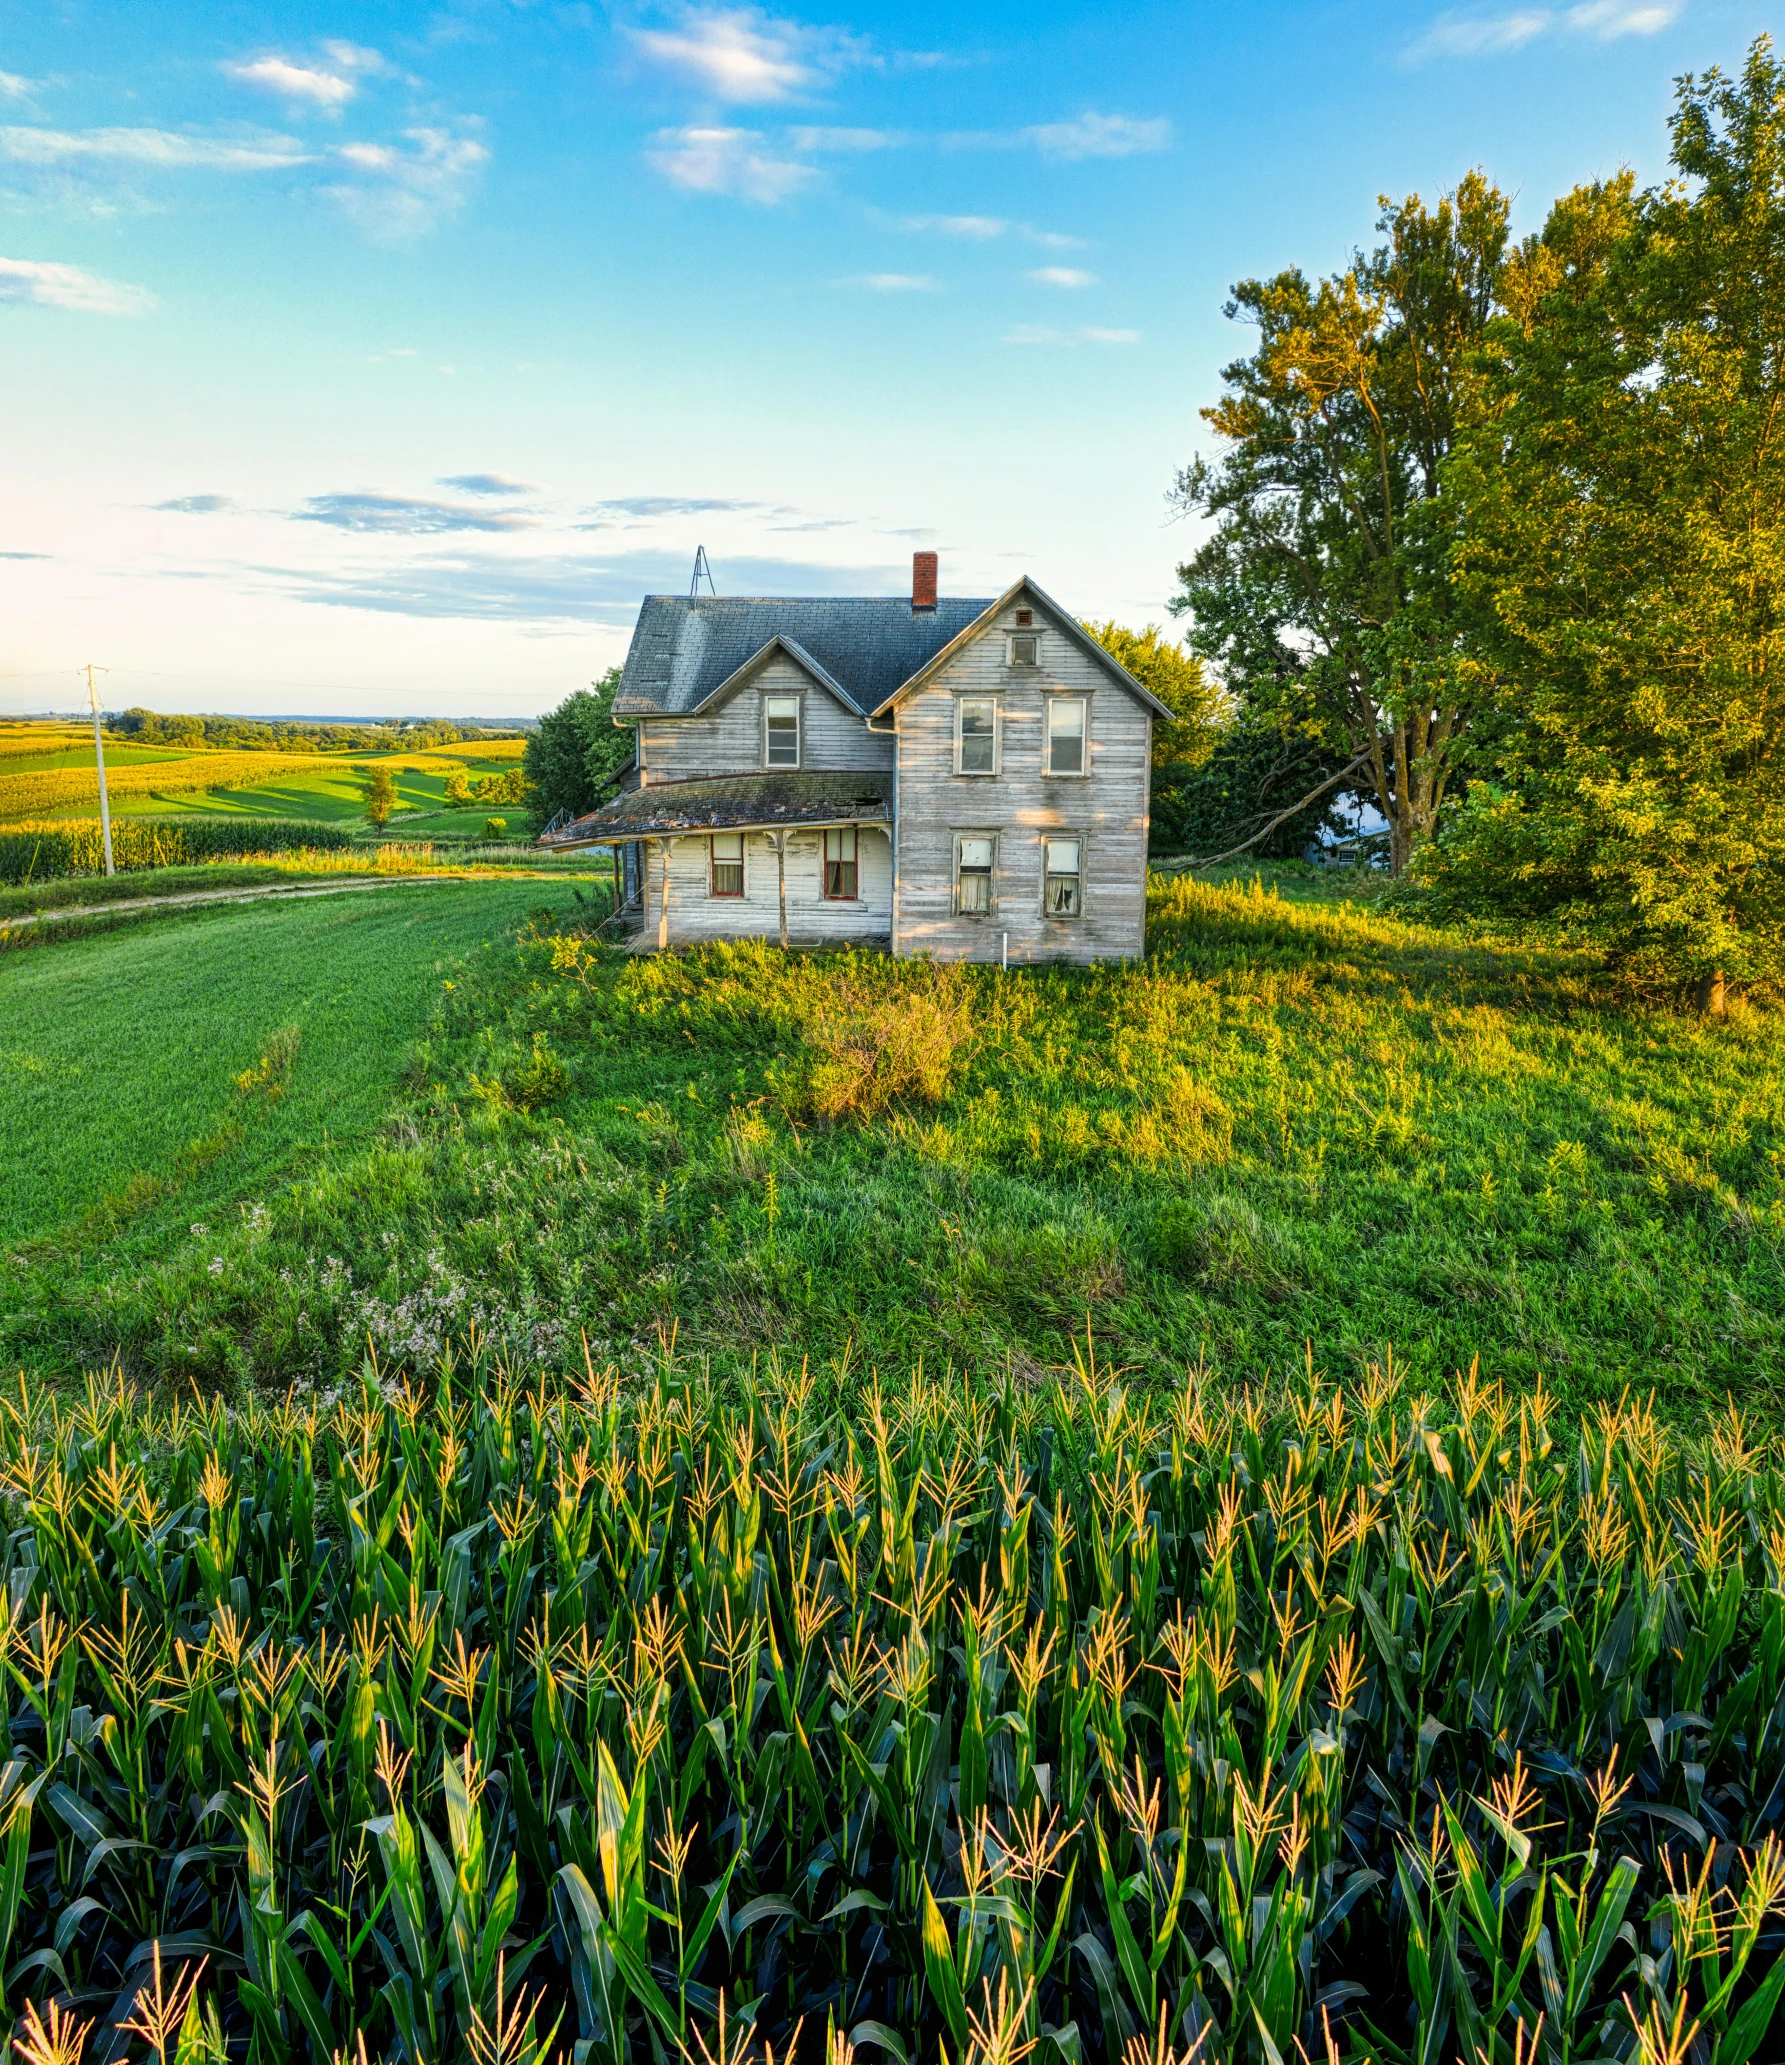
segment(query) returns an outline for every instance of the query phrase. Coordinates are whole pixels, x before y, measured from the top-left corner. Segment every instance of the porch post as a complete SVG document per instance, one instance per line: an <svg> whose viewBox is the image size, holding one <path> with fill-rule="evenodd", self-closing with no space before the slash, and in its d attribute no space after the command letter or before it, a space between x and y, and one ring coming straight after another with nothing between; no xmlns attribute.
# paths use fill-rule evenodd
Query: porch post
<svg viewBox="0 0 1785 2065"><path fill-rule="evenodd" d="M658 951L666 950L668 944L669 864L672 841L666 837L659 841L660 859L662 878L660 898L660 914L658 936Z"/></svg>
<svg viewBox="0 0 1785 2065"><path fill-rule="evenodd" d="M788 948L788 934L785 865L785 849L787 834L783 831L772 835L777 856L779 908L779 944L784 953Z"/></svg>

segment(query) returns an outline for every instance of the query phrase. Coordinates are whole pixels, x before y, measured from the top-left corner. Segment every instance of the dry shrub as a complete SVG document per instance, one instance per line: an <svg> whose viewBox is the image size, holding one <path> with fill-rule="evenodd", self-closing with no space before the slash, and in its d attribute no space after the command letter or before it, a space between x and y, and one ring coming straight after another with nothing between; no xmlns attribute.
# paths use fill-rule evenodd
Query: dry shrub
<svg viewBox="0 0 1785 2065"><path fill-rule="evenodd" d="M774 1094L788 1116L837 1123L869 1120L896 1106L934 1106L944 1098L974 1042L969 986L959 969L928 967L902 973L884 988L858 977L841 977L813 1000L801 1028L805 1052L772 1072Z"/></svg>

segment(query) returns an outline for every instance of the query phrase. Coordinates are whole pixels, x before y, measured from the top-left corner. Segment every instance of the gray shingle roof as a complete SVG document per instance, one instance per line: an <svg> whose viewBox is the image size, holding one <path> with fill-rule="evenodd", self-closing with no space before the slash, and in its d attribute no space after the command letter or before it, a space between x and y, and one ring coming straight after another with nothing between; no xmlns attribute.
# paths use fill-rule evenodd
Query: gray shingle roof
<svg viewBox="0 0 1785 2065"><path fill-rule="evenodd" d="M916 612L906 597L719 598L658 595L644 599L614 706L617 716L690 713L777 635L798 646L834 679L864 714L872 712L990 606L993 599L942 598L934 611Z"/></svg>
<svg viewBox="0 0 1785 2065"><path fill-rule="evenodd" d="M537 843L559 847L615 842L670 833L732 829L889 821L893 774L884 770L778 771L673 781L629 791Z"/></svg>

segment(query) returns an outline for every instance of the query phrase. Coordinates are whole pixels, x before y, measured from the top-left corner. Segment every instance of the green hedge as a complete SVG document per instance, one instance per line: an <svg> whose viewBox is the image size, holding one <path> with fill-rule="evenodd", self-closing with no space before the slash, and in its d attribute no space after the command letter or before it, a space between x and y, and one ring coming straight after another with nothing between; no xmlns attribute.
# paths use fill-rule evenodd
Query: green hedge
<svg viewBox="0 0 1785 2065"><path fill-rule="evenodd" d="M272 818L193 818L186 820L123 819L112 826L113 860L118 871L135 871L302 848L337 851L353 844L348 833L338 826ZM14 885L104 872L104 845L97 821L74 821L0 831L0 884Z"/></svg>

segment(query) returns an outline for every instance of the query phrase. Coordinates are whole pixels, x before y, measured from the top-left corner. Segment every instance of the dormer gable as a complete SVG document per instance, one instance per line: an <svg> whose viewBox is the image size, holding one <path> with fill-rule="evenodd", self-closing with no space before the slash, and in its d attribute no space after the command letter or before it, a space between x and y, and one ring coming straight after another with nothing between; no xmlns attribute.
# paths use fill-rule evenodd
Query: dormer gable
<svg viewBox="0 0 1785 2065"><path fill-rule="evenodd" d="M1082 625L1025 575L945 644L925 664L882 701L871 714L877 725L892 714L901 702L930 685L956 659L978 641L995 634L1014 640L1029 636L1061 636L1155 716L1174 722L1174 713L1083 629Z"/></svg>

